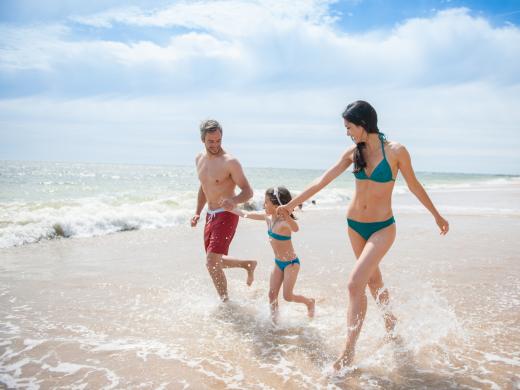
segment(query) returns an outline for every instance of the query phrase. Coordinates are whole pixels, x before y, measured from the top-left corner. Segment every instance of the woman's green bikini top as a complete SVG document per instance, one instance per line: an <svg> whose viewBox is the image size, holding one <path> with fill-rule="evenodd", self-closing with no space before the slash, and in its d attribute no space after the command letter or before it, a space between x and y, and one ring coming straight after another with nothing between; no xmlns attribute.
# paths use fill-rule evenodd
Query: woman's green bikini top
<svg viewBox="0 0 520 390"><path fill-rule="evenodd" d="M380 133L379 138L381 142L383 157L382 161L378 164L369 177L366 173L364 169L354 173L355 178L359 180L369 180L377 182L384 183L396 180L392 176L392 171L390 166L386 158L384 147L385 138L384 134Z"/></svg>

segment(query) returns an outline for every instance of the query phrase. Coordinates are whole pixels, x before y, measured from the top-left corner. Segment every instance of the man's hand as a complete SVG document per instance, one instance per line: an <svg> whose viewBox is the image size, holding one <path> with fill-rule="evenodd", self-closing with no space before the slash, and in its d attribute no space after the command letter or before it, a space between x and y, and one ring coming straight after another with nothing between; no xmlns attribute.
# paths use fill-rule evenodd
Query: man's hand
<svg viewBox="0 0 520 390"><path fill-rule="evenodd" d="M227 211L231 211L232 210L236 207L236 203L231 199L224 199L220 202L220 206Z"/></svg>
<svg viewBox="0 0 520 390"><path fill-rule="evenodd" d="M200 215L197 214L193 216L191 220L191 227L196 227L197 224L200 218Z"/></svg>

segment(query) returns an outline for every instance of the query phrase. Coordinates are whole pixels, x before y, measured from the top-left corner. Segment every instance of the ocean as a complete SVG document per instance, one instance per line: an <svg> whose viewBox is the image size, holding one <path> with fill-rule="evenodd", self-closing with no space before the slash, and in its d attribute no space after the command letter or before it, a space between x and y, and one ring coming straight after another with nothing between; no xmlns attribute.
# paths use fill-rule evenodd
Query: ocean
<svg viewBox="0 0 520 390"><path fill-rule="evenodd" d="M30 244L45 240L97 236L132 230L164 228L187 224L195 209L198 184L195 168L183 166L103 164L59 162L22 162L0 161L0 248L5 248ZM322 174L324 170L265 168L246 168L245 172L256 194L250 203L251 208L261 209L263 202L263 194L267 188L276 185L284 185L294 194L299 193L315 178ZM520 183L520 176L418 172L417 176L428 192L469 191ZM354 189L353 176L347 171L314 198L315 204L303 205L317 209L345 209ZM483 213L520 214L520 209L514 205L494 205L491 198L481 204L448 206L448 210L478 214ZM394 204L399 206L399 195L408 194L405 181L399 176L396 183ZM418 202L407 202L400 205L402 211L423 208Z"/></svg>

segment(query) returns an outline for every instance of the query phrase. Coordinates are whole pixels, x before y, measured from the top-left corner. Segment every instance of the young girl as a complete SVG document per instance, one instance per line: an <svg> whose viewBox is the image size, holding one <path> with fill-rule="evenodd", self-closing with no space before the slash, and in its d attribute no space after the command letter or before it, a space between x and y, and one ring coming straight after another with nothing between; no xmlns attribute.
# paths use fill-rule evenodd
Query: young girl
<svg viewBox="0 0 520 390"><path fill-rule="evenodd" d="M241 217L266 221L268 228L268 234L275 256L273 269L270 280L269 299L273 321L276 322L278 313L278 296L280 289L283 283L283 296L286 301L301 303L307 305L308 316L312 318L314 316L315 304L315 299L305 297L301 295L297 295L293 293L294 287L300 267L300 261L294 251L291 239L291 233L299 230L298 224L296 223L295 218L292 214L281 217L276 217L276 211L277 207L289 203L292 198L290 192L284 187L278 187L270 188L266 191L264 204L265 212L249 212L236 209L232 211Z"/></svg>

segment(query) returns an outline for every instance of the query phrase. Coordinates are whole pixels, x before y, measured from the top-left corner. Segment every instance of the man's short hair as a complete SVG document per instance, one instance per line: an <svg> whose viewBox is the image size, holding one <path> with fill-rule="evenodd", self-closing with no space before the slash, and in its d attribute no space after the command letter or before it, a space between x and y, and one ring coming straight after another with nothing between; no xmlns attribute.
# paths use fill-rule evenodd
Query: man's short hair
<svg viewBox="0 0 520 390"><path fill-rule="evenodd" d="M222 128L218 121L212 119L208 119L208 120L203 121L200 126L200 128L201 140L204 141L207 133L212 133L218 130L221 134L223 133Z"/></svg>

